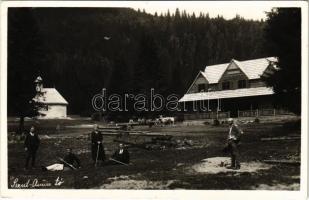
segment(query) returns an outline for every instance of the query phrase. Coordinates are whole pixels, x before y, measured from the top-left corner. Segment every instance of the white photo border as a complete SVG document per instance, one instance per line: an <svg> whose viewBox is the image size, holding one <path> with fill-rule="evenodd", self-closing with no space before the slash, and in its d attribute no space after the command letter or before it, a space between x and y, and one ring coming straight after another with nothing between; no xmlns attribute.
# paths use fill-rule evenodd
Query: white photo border
<svg viewBox="0 0 309 200"><path fill-rule="evenodd" d="M1 121L0 134L1 143L0 166L0 196L5 197L30 198L36 197L45 198L52 197L75 198L89 198L120 199L216 199L242 199L259 200L263 198L272 199L306 199L308 186L308 97L308 1L163 1L155 1L151 2L143 1L6 1L1 3L1 35L0 42L1 46L0 53L1 66L0 77L0 117ZM222 191L218 190L123 190L77 189L28 189L24 190L18 189L8 189L7 158L7 13L9 7L129 7L138 4L160 4L187 5L197 4L200 6L207 6L211 5L222 6L258 6L267 5L275 7L300 7L302 15L302 104L302 112L301 117L302 121L301 130L301 182L300 191L270 191L258 190L254 191L230 190L226 190Z"/></svg>

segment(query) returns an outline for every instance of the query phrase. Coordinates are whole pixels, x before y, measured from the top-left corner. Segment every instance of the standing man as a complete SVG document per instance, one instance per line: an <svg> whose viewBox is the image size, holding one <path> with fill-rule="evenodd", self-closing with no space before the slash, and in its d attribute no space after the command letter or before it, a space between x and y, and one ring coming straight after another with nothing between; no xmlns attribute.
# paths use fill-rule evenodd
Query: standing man
<svg viewBox="0 0 309 200"><path fill-rule="evenodd" d="M24 143L24 147L27 154L25 166L26 170L27 169L29 164L30 158L31 160L31 167L35 167L36 152L37 152L40 142L40 140L37 133L35 131L35 127L33 126L31 126L30 131L26 136Z"/></svg>
<svg viewBox="0 0 309 200"><path fill-rule="evenodd" d="M238 143L239 145L240 138L243 133L243 132L237 124L235 123L234 122L233 118L229 118L228 121L229 125L229 129L227 141L227 147L224 149L226 150L230 153L231 157L231 166L230 166L227 168L234 169L240 169L239 154Z"/></svg>
<svg viewBox="0 0 309 200"><path fill-rule="evenodd" d="M101 164L102 164L105 159L105 155L103 143L103 137L101 133L98 129L98 125L96 124L94 124L94 129L91 134L91 145L92 157L94 164L95 167L98 163L100 160Z"/></svg>

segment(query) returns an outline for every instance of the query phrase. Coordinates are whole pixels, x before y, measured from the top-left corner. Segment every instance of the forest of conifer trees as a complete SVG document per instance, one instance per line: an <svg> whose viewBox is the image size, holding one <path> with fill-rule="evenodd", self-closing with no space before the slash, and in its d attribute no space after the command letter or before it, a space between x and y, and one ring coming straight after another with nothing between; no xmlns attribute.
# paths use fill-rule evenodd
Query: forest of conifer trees
<svg viewBox="0 0 309 200"><path fill-rule="evenodd" d="M199 70L203 70L208 65L228 62L233 58L240 60L253 59L271 55L267 55L264 49L264 37L263 29L266 23L262 21L246 20L240 16L227 20L220 16L211 19L208 14L197 14L189 15L184 11L176 10L174 15L169 13L151 15L139 10L137 11L127 8L9 8L8 21L8 102L9 114L13 115L20 111L15 98L30 98L34 91L33 82L37 75L42 75L45 87L55 87L69 101L68 114L87 114L93 112L91 101L93 95L105 88L110 92L121 94L126 93L144 93L148 95L150 88L154 88L156 92L166 95L173 93L182 96L190 85ZM26 93L30 95L26 96L20 96Z"/></svg>

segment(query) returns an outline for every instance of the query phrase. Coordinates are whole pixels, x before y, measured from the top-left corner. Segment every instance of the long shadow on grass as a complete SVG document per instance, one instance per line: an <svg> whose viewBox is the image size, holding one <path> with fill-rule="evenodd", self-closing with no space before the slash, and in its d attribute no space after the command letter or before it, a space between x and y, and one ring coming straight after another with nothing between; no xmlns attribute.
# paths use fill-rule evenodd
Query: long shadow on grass
<svg viewBox="0 0 309 200"><path fill-rule="evenodd" d="M176 189L180 188L185 189L195 189L218 190L251 190L258 187L259 185L264 184L270 186L275 186L279 184L285 185L289 185L297 183L300 183L300 179L291 178L294 176L299 176L300 172L299 167L289 166L274 166L269 169L265 170L259 170L253 173L246 172L240 173L236 172L232 172L213 174L197 174L184 176L183 178L169 186L170 189Z"/></svg>

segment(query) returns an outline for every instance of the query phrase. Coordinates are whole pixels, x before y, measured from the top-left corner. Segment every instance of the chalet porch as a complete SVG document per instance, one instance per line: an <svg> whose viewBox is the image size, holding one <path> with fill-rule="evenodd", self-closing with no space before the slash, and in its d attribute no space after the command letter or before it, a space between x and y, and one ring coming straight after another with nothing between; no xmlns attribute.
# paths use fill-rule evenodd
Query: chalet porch
<svg viewBox="0 0 309 200"><path fill-rule="evenodd" d="M250 117L255 117L260 118L258 117L274 116L291 115L292 113L286 110L282 109L257 109L255 110L238 110L237 115L238 116L234 116L235 118ZM189 120L208 119L223 119L232 117L230 111L224 112L221 111L217 112L205 112L187 113L183 114L184 118L184 120Z"/></svg>
<svg viewBox="0 0 309 200"><path fill-rule="evenodd" d="M184 114L184 119L188 120L195 119L208 119L236 117L249 117L272 116L289 114L291 113L284 109L276 107L274 103L272 95L265 95L261 96L257 96L234 98L216 99L208 100L203 100L187 102L183 102L181 103L184 108L186 108L186 112Z"/></svg>

